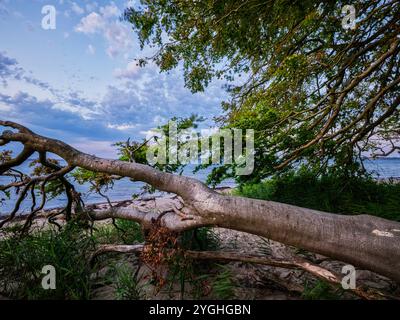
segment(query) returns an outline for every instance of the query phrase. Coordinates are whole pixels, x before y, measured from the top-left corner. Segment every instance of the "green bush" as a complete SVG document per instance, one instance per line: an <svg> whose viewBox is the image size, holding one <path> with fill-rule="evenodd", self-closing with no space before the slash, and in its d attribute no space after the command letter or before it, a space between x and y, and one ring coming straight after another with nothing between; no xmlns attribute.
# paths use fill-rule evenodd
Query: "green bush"
<svg viewBox="0 0 400 320"><path fill-rule="evenodd" d="M230 269L226 266L222 265L218 265L222 271L216 275L214 279L212 284L213 292L216 297L216 298L225 300L228 299L232 299L234 298L234 294L235 284L234 282L232 273Z"/></svg>
<svg viewBox="0 0 400 320"><path fill-rule="evenodd" d="M366 178L342 178L338 176L329 176L317 177L309 172L302 171L297 173L292 172L281 176L275 177L258 184L248 185L243 185L234 193L247 197L281 202L318 210L343 214L369 214L393 220L400 221L400 183L379 182Z"/></svg>
<svg viewBox="0 0 400 320"><path fill-rule="evenodd" d="M180 236L180 244L184 249L191 250L214 250L218 249L219 244L219 240L218 236L211 228L207 227L202 227L196 229L184 231Z"/></svg>
<svg viewBox="0 0 400 320"><path fill-rule="evenodd" d="M21 237L19 233L12 231L6 234L0 242L0 290L2 294L15 299L55 299L59 300L70 299L88 299L90 295L90 277L92 269L88 263L87 254L93 249L94 243L75 223L69 223L61 231L51 228ZM45 275L41 273L42 268L47 265L54 266L56 273L56 290L46 290L42 288L42 280Z"/></svg>
<svg viewBox="0 0 400 320"><path fill-rule="evenodd" d="M97 226L93 233L94 238L100 243L104 243L107 244L111 243L128 244L132 244L136 242L144 242L144 237L141 225L133 221L121 219L116 219L114 225L108 223Z"/></svg>
<svg viewBox="0 0 400 320"><path fill-rule="evenodd" d="M339 288L336 289L331 286L326 282L319 280L313 285L309 285L311 284L306 283L304 290L302 294L302 298L306 300L339 300L341 299L344 292L343 289L339 289Z"/></svg>
<svg viewBox="0 0 400 320"><path fill-rule="evenodd" d="M140 284L140 280L138 277L138 272L133 270L131 266L126 263L119 265L115 265L113 268L113 273L115 277L113 280L115 287L115 295L117 300L138 300L143 298L144 296L142 285Z"/></svg>

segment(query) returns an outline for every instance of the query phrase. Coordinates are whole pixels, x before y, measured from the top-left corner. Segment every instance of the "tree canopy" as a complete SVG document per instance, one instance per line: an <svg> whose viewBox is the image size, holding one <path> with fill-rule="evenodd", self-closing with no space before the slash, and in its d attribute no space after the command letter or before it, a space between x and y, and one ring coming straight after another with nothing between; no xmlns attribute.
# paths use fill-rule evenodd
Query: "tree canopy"
<svg viewBox="0 0 400 320"><path fill-rule="evenodd" d="M172 0L154 1L142 0L140 5L126 9L123 17L131 23L139 37L142 48L148 46L156 50L153 56L141 59L137 62L142 66L150 61L155 62L163 72L177 67L183 69L186 86L194 92L204 90L214 78L224 79L231 98L223 103L224 114L217 119L221 126L255 130L255 169L253 175L239 177L247 181L257 181L277 171L302 164L320 173L330 171L351 174L363 173L362 159L364 155L386 156L399 149L400 127L399 123L400 43L400 7L397 1L364 0L351 2L355 10L354 29L344 26L351 18L346 10L347 1L306 1L216 0L194 1ZM228 165L214 172L214 179L221 179L230 175Z"/></svg>

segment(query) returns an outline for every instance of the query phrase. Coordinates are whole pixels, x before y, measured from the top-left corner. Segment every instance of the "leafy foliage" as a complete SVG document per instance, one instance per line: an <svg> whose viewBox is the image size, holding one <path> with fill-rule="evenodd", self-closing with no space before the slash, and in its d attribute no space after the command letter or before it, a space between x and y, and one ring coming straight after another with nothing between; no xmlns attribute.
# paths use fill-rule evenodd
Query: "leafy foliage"
<svg viewBox="0 0 400 320"><path fill-rule="evenodd" d="M279 177L272 178L258 184L251 184L245 185L238 189L237 194L252 198L276 201L313 209L330 212L344 214L368 214L378 216L388 219L400 221L400 184L396 183L382 182L377 182L370 179L361 178L345 179L339 176L329 175L318 177L311 173L306 171L294 172L293 171Z"/></svg>
<svg viewBox="0 0 400 320"><path fill-rule="evenodd" d="M180 236L180 243L183 248L187 250L217 250L219 246L219 239L217 234L211 228L207 227L198 228L193 230L187 230L183 232Z"/></svg>
<svg viewBox="0 0 400 320"><path fill-rule="evenodd" d="M104 173L99 172L95 172L85 169L81 168L77 168L72 174L72 176L76 182L82 185L86 183L90 185L89 191L98 193L106 198L106 196L102 193L105 193L114 186L115 180L111 175Z"/></svg>
<svg viewBox="0 0 400 320"><path fill-rule="evenodd" d="M109 224L104 224L99 226L93 231L93 235L97 242L107 244L111 243L128 244L140 243L144 241L144 237L142 229L140 225L136 222L122 219L115 219L115 225Z"/></svg>
<svg viewBox="0 0 400 320"><path fill-rule="evenodd" d="M115 280L113 280L115 287L115 294L117 300L138 300L144 297L143 294L143 289L140 283L140 279L138 276L138 272L133 270L128 264L114 265L113 272L115 275Z"/></svg>
<svg viewBox="0 0 400 320"><path fill-rule="evenodd" d="M343 289L334 289L327 283L323 281L319 280L314 284L307 283L304 290L302 294L302 298L306 300L340 300L344 292Z"/></svg>
<svg viewBox="0 0 400 320"><path fill-rule="evenodd" d="M131 141L131 140L116 142L114 145L117 149L119 156L119 160L123 161L140 163L150 165L162 171L171 173L176 172L182 174L185 164L181 163L178 157L176 162L170 161L171 153L167 152L165 161L152 164L148 162L147 154L151 148L158 149L159 144L165 144L165 148L169 148L171 144L170 129L171 122L176 123L176 129L178 134L182 134L187 130L196 129L200 123L205 119L194 114L186 118L178 117L171 118L169 122L160 126L154 130L154 135L148 139L143 139L143 141ZM107 191L113 188L116 180L121 178L100 172L94 172L82 168L78 168L71 174L77 183L82 184L89 183L90 187L89 191L97 193L108 200L107 195ZM176 145L178 149L187 144L193 141L179 137ZM155 192L154 186L146 185L142 187L143 193L151 193ZM140 195L135 193L132 197L136 198Z"/></svg>
<svg viewBox="0 0 400 320"><path fill-rule="evenodd" d="M34 230L23 237L20 236L18 225L5 229L0 240L0 293L9 297L17 299L55 299L59 300L82 299L91 299L95 283L93 282L92 275L97 269L97 265L90 264L90 257L96 248L97 244L106 243L130 244L144 241L141 227L135 222L117 219L116 222L117 228L109 224L99 224L91 236L78 222L72 221L66 225L60 230L49 227L44 230ZM116 289L116 299L137 299L141 297L141 290L138 284L137 274L126 265L113 264L112 260L105 263L113 270L112 283ZM41 272L44 265L53 265L56 271L56 290L44 290L40 284L44 276Z"/></svg>
<svg viewBox="0 0 400 320"><path fill-rule="evenodd" d="M16 230L8 230L8 232L0 242L0 289L3 294L16 299L55 299L59 300L86 299L90 298L90 280L91 268L85 254L95 247L91 238L84 234L80 226L70 223L61 231L50 229L34 233L21 237ZM45 265L53 265L56 271L56 290L44 290L40 284L44 275L40 273Z"/></svg>
<svg viewBox="0 0 400 320"><path fill-rule="evenodd" d="M235 284L233 280L233 276L229 268L223 265L219 265L221 272L220 272L216 275L212 284L213 292L217 298L222 299L230 299L234 298L234 292Z"/></svg>
<svg viewBox="0 0 400 320"><path fill-rule="evenodd" d="M400 48L398 36L400 25L400 7L393 1L358 0L351 3L356 11L356 28L346 30L342 25L345 15L341 9L349 3L345 1L294 1L283 0L266 2L261 0L233 1L188 1L176 0L156 1L142 0L141 4L127 9L123 17L132 24L139 37L141 45L157 49L154 55L138 62L142 67L150 60L154 61L163 72L182 66L186 85L194 92L204 90L213 78L219 78L224 80L232 99L223 103L224 115L218 118L221 126L255 130L255 169L252 175L237 177L240 183L258 182L280 170L302 163L312 170L331 171L330 167L346 176L364 174L361 154L367 151L374 155L386 155L398 151L400 98L398 94L400 79ZM235 175L229 168L215 169L211 178L216 181ZM389 149L382 149L383 144L387 144Z"/></svg>

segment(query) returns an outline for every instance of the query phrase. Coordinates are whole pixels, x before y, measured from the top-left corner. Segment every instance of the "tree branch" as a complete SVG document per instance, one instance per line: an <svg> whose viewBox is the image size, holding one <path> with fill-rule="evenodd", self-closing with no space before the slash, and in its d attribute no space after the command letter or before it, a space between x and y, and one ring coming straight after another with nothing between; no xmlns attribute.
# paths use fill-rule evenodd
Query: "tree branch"
<svg viewBox="0 0 400 320"><path fill-rule="evenodd" d="M264 265L281 268L302 270L314 276L319 279L336 286L341 286L342 277L334 272L319 266L299 257L294 257L287 259L271 257L266 257L253 255L239 254L233 252L211 251L203 251L185 250L181 253L186 257L195 260L206 260L232 262L239 262ZM144 244L138 244L134 245L100 245L91 257L90 262L100 255L112 252L127 254L128 253L139 254L147 250L147 246ZM377 291L371 290L367 292L358 286L357 288L349 290L363 299L371 300L385 297L385 295Z"/></svg>
<svg viewBox="0 0 400 320"><path fill-rule="evenodd" d="M400 223L366 215L351 216L333 214L270 201L265 201L219 194L196 179L163 172L144 164L105 159L86 154L75 149L63 142L32 133L5 131L0 138L23 143L26 147L39 152L51 152L63 158L69 165L83 168L92 171L127 177L150 184L157 189L179 195L183 199L185 213L190 213L192 220L183 220L174 212L164 214L162 220L166 227L179 230L206 225L212 225L251 233L339 260L379 273L400 282ZM120 217L147 222L157 218L153 213L145 213L129 209L119 208L118 209L93 215L97 217ZM1 126L10 122L0 121Z"/></svg>

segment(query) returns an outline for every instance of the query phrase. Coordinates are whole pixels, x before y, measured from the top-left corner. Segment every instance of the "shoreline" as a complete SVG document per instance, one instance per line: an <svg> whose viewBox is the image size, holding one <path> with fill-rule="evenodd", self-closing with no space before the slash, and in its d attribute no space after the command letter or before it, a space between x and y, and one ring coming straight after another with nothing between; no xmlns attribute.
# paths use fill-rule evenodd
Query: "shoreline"
<svg viewBox="0 0 400 320"><path fill-rule="evenodd" d="M130 199L124 198L116 200L110 199L112 204L117 207L126 207L136 202L147 201L156 198L160 199L165 198L169 198L176 195L163 192L157 192L153 194L146 193L139 197L135 199ZM107 201L94 201L85 203L85 207L92 210L106 209L110 207L109 206ZM65 207L61 206L53 206L55 207L45 208L37 213L34 219L41 218L45 218L47 214L50 214ZM378 183L391 183L395 184L400 183L400 176L396 177L384 178L372 178ZM214 188L215 191L223 193L233 191L236 187L234 186L223 186ZM14 218L14 221L24 220L29 215L29 211L24 211ZM0 221L4 220L8 215L2 215L0 211Z"/></svg>
<svg viewBox="0 0 400 320"><path fill-rule="evenodd" d="M161 193L160 192L153 194L147 193L135 199L110 200L111 204L116 207L127 207L134 204L141 206L145 203L152 200L167 200L176 197L176 194L166 193ZM34 220L43 219L47 219L48 215L53 213L64 208L65 207L59 206L58 207L46 208L38 212L34 218ZM86 209L91 210L102 210L110 208L108 201L104 201L102 202L96 202L85 204ZM29 212L22 212L16 216L11 223L14 222L23 221L29 216ZM221 193L228 193L235 188L229 187L215 187L214 190ZM6 219L9 215L0 215L0 221ZM60 215L56 220L63 220L64 215Z"/></svg>

